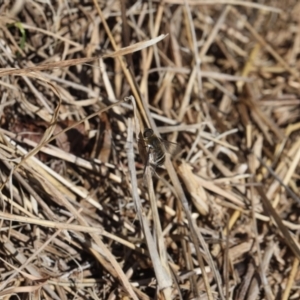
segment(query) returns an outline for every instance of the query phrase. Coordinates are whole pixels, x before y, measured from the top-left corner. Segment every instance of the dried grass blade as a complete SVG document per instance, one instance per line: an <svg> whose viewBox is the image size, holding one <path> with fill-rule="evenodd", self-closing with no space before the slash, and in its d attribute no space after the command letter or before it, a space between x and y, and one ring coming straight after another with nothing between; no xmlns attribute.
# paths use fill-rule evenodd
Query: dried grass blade
<svg viewBox="0 0 300 300"><path fill-rule="evenodd" d="M155 38L149 40L136 43L127 47L122 48L114 52L115 53L107 54L103 55L103 58L114 58L119 56L123 56L143 49L148 47L152 46L162 40L168 35L166 34L161 34L161 35Z"/></svg>
<svg viewBox="0 0 300 300"><path fill-rule="evenodd" d="M290 275L288 281L286 285L286 287L282 296L282 300L287 300L289 299L293 283L294 283L296 279L297 273L299 270L299 262L300 262L299 258L295 258L293 262L292 269L290 273Z"/></svg>
<svg viewBox="0 0 300 300"><path fill-rule="evenodd" d="M189 209L189 205L182 188L179 180L172 163L169 157L167 155L166 158L165 165L167 169L172 182L176 192L178 200L182 207L186 216L191 233L191 239L195 246L197 257L202 274L207 294L209 300L213 300L212 291L208 279L205 269L203 257L200 251L200 246L204 240L199 230L196 229L197 227L192 217ZM207 255L210 256L208 251ZM222 291L219 292L222 293Z"/></svg>
<svg viewBox="0 0 300 300"><path fill-rule="evenodd" d="M73 59L56 62L45 64L38 65L33 67L29 67L22 69L17 69L13 68L9 69L8 68L0 69L0 77L10 75L24 75L30 72L35 72L45 70L51 70L57 68L64 68L80 64L89 63L95 61L99 59L99 57L106 58L114 58L126 55L127 54L132 53L153 45L168 36L163 34L147 41L143 41L120 49L112 53L89 58L83 58Z"/></svg>
<svg viewBox="0 0 300 300"><path fill-rule="evenodd" d="M159 288L161 290L165 293L169 290L172 284L172 279L170 278L170 274L166 270L162 263L152 236L148 222L144 215L140 199L138 193L137 179L134 160L133 147L133 136L132 123L129 118L128 130L127 151L128 162L130 174L132 189L132 195L136 209L137 214L140 222L141 223L149 251L150 256L152 261ZM150 172L149 168L147 168L146 172Z"/></svg>
<svg viewBox="0 0 300 300"><path fill-rule="evenodd" d="M270 214L273 218L279 229L280 230L285 241L288 246L298 259L299 261L300 259L300 250L298 245L297 245L292 237L286 227L283 223L281 218L277 213L266 196L261 186L257 186L256 188L259 194L266 209Z"/></svg>

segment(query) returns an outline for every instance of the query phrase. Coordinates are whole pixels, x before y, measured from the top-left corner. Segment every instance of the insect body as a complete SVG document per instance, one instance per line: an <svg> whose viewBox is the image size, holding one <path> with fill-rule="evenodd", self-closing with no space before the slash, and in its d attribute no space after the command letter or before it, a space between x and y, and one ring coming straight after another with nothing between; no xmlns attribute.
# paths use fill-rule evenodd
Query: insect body
<svg viewBox="0 0 300 300"><path fill-rule="evenodd" d="M146 128L143 134L143 138L146 146L148 149L148 162L146 163L149 163L155 166L159 166L163 164L165 160L165 152L166 150L164 146L163 141L155 135L152 129L148 128Z"/></svg>
<svg viewBox="0 0 300 300"><path fill-rule="evenodd" d="M149 165L149 164L155 167L163 165L165 161L166 153L170 153L172 155L178 153L181 149L179 145L162 139L156 136L151 128L146 128L143 133L143 137L144 147L146 146L147 150L146 163L144 160L145 166Z"/></svg>

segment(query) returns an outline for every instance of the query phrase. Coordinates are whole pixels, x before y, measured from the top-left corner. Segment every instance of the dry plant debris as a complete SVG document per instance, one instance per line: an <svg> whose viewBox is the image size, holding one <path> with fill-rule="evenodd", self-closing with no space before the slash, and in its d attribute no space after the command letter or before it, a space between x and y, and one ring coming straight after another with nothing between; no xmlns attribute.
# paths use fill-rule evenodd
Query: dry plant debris
<svg viewBox="0 0 300 300"><path fill-rule="evenodd" d="M1 223L1 268L0 297L5 300L16 295L28 299L300 299L299 249L300 211L299 184L300 134L300 1L258 1L260 2L230 0L100 1L18 1L3 1L0 7L0 51L1 127L0 131ZM171 162L168 156L164 167L155 170L145 169L137 147L138 136L145 127L150 127L164 138L179 144L182 150ZM132 94L132 102L122 100Z"/></svg>

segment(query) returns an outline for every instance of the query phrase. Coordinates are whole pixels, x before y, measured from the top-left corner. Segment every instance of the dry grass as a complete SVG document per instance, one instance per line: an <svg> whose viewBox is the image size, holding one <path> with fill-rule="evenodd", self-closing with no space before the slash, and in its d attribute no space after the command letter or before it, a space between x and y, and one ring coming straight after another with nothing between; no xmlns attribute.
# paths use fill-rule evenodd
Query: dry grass
<svg viewBox="0 0 300 300"><path fill-rule="evenodd" d="M300 125L299 71L300 67L300 3L296 0L258 2L229 0L216 1L184 0L146 1L31 1L6 1L0 7L0 53L1 125L0 131L1 225L0 299L20 297L30 299L300 299L299 268L300 197L299 193ZM163 168L157 168L154 176L150 167L144 168L137 141L145 127L152 127L155 133L181 145L182 152L172 161L167 157Z"/></svg>

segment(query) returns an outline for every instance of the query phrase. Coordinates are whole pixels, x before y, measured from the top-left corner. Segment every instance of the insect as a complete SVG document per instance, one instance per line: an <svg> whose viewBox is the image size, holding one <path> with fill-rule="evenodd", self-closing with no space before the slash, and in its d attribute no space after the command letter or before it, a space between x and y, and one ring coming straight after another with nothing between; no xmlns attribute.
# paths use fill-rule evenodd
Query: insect
<svg viewBox="0 0 300 300"><path fill-rule="evenodd" d="M154 167L161 166L165 162L166 152L171 153L169 154L174 155L179 152L180 148L178 144L167 141L160 138L156 136L151 128L146 128L143 133L144 149L146 145L147 150L147 154L146 158L144 162L146 166L150 164ZM141 151L139 152L144 152L145 154L145 151Z"/></svg>

